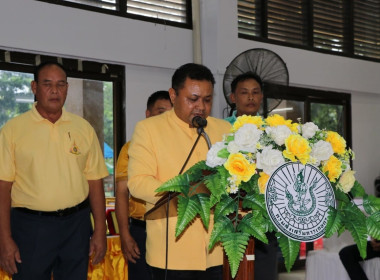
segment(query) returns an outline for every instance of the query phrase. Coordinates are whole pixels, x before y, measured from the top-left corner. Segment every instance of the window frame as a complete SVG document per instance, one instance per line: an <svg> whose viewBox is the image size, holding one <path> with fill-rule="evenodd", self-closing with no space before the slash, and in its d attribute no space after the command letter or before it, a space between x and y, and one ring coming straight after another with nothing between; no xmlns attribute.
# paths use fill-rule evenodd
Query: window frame
<svg viewBox="0 0 380 280"><path fill-rule="evenodd" d="M111 10L97 7L78 3L64 1L50 0L36 0L36 1L63 6L74 8L111 15L116 16L139 20L160 24L177 27L188 29L193 29L192 22L192 11L191 0L186 0L186 15L187 21L186 23L182 23L144 16L140 15L132 14L127 12L127 7L126 0L117 0L118 2L116 5L118 6L118 10Z"/></svg>
<svg viewBox="0 0 380 280"><path fill-rule="evenodd" d="M345 21L344 31L347 36L343 39L346 43L346 48L341 52L319 48L314 47L314 41L313 34L314 36L313 4L315 0L304 0L307 6L308 15L305 21L307 27L307 38L304 45L301 45L287 42L283 42L268 38L267 15L268 10L267 9L268 0L257 0L260 4L259 19L260 17L260 31L259 29L260 36L241 34L238 30L238 38L250 40L277 45L311 51L321 53L369 61L380 62L380 58L376 58L368 56L359 55L355 54L354 21L355 17L354 10L354 4L353 0L344 1L346 6L342 8L348 12L345 16L349 17ZM240 0L237 0L239 6Z"/></svg>

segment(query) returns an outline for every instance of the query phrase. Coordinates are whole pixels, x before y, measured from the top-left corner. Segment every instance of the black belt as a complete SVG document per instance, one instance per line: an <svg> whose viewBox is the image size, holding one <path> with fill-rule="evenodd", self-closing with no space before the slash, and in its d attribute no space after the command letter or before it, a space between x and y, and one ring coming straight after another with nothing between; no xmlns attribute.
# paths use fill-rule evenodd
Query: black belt
<svg viewBox="0 0 380 280"><path fill-rule="evenodd" d="M75 206L67 208L54 211L41 211L29 209L28 208L18 207L12 208L14 209L25 213L42 216L49 216L62 217L70 215L75 213L81 210L89 207L89 199L87 198L82 202Z"/></svg>
<svg viewBox="0 0 380 280"><path fill-rule="evenodd" d="M146 228L146 222L142 220L131 218L129 220L130 225L141 227Z"/></svg>

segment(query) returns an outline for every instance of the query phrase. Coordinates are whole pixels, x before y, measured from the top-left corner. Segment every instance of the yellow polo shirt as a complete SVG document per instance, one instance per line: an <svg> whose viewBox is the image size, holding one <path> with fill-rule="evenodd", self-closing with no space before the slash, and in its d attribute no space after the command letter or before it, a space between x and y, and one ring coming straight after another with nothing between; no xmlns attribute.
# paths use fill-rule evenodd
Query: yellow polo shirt
<svg viewBox="0 0 380 280"><path fill-rule="evenodd" d="M128 185L132 195L146 201L147 210L151 209L156 201L160 198L155 191L162 183L178 175L198 135L195 128L190 128L188 124L179 119L173 109L160 115L143 120L136 125L129 150L129 164L128 168L129 178ZM209 231L205 230L200 218L196 218L192 224L187 228L179 238L174 237L177 217L169 217L168 244L168 269L179 270L205 270L210 267L223 264L223 253L222 248L219 244L209 253L208 248L209 240L213 225L211 216ZM160 268L165 268L166 234L166 218L147 221L146 259L149 265ZM230 131L231 125L223 120L207 117L208 124L205 130L212 143L222 140L223 135ZM198 162L205 159L209 148L203 136L199 141L185 169L186 170Z"/></svg>
<svg viewBox="0 0 380 280"><path fill-rule="evenodd" d="M116 182L123 181L127 181L128 177L128 150L130 145L130 141L126 143L125 143L122 148L119 154L118 160L117 160L115 176ZM129 216L136 219L140 219L142 220L144 219L144 215L146 211L145 202L136 198L132 196L130 196L129 201Z"/></svg>
<svg viewBox="0 0 380 280"><path fill-rule="evenodd" d="M61 118L54 124L41 116L35 108L36 102L31 110L14 118L6 123L0 131L0 179L9 182L13 182L11 196L12 207L24 207L35 210L46 211L53 211L73 206L83 201L88 196L89 190L88 180L95 180L100 179L108 175L101 149L95 132L91 125L84 119L68 112L64 108Z"/></svg>

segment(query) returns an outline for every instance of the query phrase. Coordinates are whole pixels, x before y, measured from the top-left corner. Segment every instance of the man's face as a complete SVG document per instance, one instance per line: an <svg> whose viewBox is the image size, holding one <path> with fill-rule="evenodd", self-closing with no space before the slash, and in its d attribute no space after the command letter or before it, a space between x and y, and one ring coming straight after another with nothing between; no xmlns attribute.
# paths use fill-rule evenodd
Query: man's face
<svg viewBox="0 0 380 280"><path fill-rule="evenodd" d="M146 118L158 115L163 113L166 111L170 110L172 107L170 100L164 99L158 99L154 104L152 108L146 110Z"/></svg>
<svg viewBox="0 0 380 280"><path fill-rule="evenodd" d="M199 116L203 118L207 118L211 112L213 93L213 86L210 81L202 80L193 80L188 77L185 81L183 88L179 89L178 96L173 88L169 89L170 98L173 104L174 110L177 116L183 121L191 125L192 124L192 120L195 116Z"/></svg>
<svg viewBox="0 0 380 280"><path fill-rule="evenodd" d="M41 69L39 73L38 81L32 81L31 86L32 90L35 95L37 99L37 109L42 116L46 117L49 115L53 115L60 114L61 112L67 96L68 85L67 82L67 77L62 69L55 65L49 65Z"/></svg>
<svg viewBox="0 0 380 280"><path fill-rule="evenodd" d="M263 94L259 84L256 80L252 79L248 79L240 82L237 85L235 92L230 95L231 102L236 104L237 116L246 115L256 115L260 108L261 103L263 98Z"/></svg>

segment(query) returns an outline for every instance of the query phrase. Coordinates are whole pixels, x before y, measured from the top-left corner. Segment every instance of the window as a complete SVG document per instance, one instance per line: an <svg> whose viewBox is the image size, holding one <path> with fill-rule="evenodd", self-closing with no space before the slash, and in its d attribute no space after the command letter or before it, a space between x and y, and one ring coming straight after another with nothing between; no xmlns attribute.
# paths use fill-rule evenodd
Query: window
<svg viewBox="0 0 380 280"><path fill-rule="evenodd" d="M81 116L90 122L96 132L102 148L107 168L110 175L104 179L104 188L106 196L110 197L114 195L114 169L116 156L125 142L125 118L121 108L125 103L122 91L124 80L124 67L118 65L102 64L93 62L62 58L44 56L0 50L0 61L5 61L0 63L0 128L10 119L30 109L34 100L34 96L30 88L30 83L33 78L34 65L36 61L57 61L63 64L67 71L68 76L69 90L65 105L66 110Z"/></svg>
<svg viewBox="0 0 380 280"><path fill-rule="evenodd" d="M238 27L239 37L311 50L336 54L370 60L380 60L380 0L358 0L352 1L338 0L238 0Z"/></svg>
<svg viewBox="0 0 380 280"><path fill-rule="evenodd" d="M110 14L120 16L154 22L169 25L187 28L192 28L191 15L191 0L65 0L61 1L45 0L37 0L39 1L62 5Z"/></svg>
<svg viewBox="0 0 380 280"><path fill-rule="evenodd" d="M301 122L304 123L311 121L315 123L321 129L336 131L346 139L347 145L351 147L351 96L345 93L325 91L298 87L269 84L264 84L264 88L265 94L263 104L263 111L265 116L275 113L281 115L287 119L290 119L294 122L298 122L298 118L301 118Z"/></svg>

